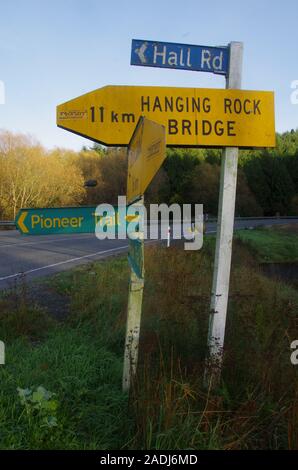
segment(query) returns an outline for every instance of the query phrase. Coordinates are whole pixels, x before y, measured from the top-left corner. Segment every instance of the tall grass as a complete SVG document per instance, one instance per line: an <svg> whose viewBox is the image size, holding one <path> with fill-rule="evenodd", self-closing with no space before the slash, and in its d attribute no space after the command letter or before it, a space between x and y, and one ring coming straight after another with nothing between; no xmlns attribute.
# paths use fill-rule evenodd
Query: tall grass
<svg viewBox="0 0 298 470"><path fill-rule="evenodd" d="M298 423L293 424L297 406L297 374L289 359L290 342L297 334L298 293L293 289L266 279L258 273L252 259L250 268L235 262L232 276L222 384L213 395L204 389L202 380L206 345L209 299L205 294L211 290L211 263L209 255L203 252L189 255L179 250L163 251L153 248L147 263L148 284L147 293L151 301L145 301L141 348L141 361L134 402L137 419L137 433L135 445L166 448L227 448L231 449L254 448L297 448L297 437L292 430L297 428ZM236 258L245 259L251 255L239 245L235 251Z"/></svg>
<svg viewBox="0 0 298 470"><path fill-rule="evenodd" d="M116 258L58 275L50 282L54 290L71 297L71 313L66 321L60 324L48 319L40 309L24 304L22 328L14 330L7 315L1 318L0 334L7 343L7 366L0 368L0 447L5 448L172 449L293 449L298 447L298 421L297 369L290 362L290 342L298 337L297 311L298 307L298 291L288 286L266 279L259 272L254 257L241 243L235 244L226 336L223 375L220 386L213 392L204 388L203 377L209 311L214 243L210 239L201 252L184 252L179 246L169 249L156 246L145 247L146 276L141 331L138 374L129 397L121 392L121 382L129 273L126 258ZM55 394L57 402L57 427L50 432L41 427L38 415L34 412L30 424L17 395L17 387L32 389L40 384ZM18 317L21 311L10 305L12 316ZM33 336L25 319L36 325ZM8 300L3 300L6 310Z"/></svg>

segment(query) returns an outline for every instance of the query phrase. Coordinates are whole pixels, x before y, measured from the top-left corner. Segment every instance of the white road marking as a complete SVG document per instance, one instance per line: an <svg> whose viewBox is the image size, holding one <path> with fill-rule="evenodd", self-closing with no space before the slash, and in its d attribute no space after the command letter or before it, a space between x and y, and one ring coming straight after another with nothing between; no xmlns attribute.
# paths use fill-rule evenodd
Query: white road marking
<svg viewBox="0 0 298 470"><path fill-rule="evenodd" d="M13 247L37 245L41 244L52 243L56 243L60 241L75 240L79 240L90 237L90 235L86 234L84 235L86 236L78 236L74 238L70 236L71 237L65 238L59 238L44 240L35 242L15 243L0 245L0 249L2 248Z"/></svg>
<svg viewBox="0 0 298 470"><path fill-rule="evenodd" d="M128 248L128 245L125 245L118 247L100 251L86 255L74 258L44 266L32 269L29 270L24 272L20 272L10 275L4 277L0 277L0 281L2 281L13 278L23 275L31 274L31 273L54 267L65 264L74 262L79 260L93 257L97 255L104 254L115 251L123 250Z"/></svg>

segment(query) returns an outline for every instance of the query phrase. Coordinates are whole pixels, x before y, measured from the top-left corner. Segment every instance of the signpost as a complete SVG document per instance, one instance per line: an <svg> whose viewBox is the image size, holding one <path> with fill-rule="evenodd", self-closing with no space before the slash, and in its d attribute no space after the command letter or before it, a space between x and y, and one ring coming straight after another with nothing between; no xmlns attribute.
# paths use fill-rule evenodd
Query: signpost
<svg viewBox="0 0 298 470"><path fill-rule="evenodd" d="M167 142L168 146L215 147L274 147L275 143L274 110L274 96L272 92L262 91L247 91L232 89L207 89L160 87L122 86L106 86L62 104L57 107L57 126L109 146L128 146L139 117L143 116L165 126Z"/></svg>
<svg viewBox="0 0 298 470"><path fill-rule="evenodd" d="M16 220L16 225L22 234L33 235L45 235L66 233L82 233L95 232L95 211L96 207L69 207L65 208L35 208L21 209L17 215Z"/></svg>
<svg viewBox="0 0 298 470"><path fill-rule="evenodd" d="M85 207L42 208L35 208L21 209L16 216L16 225L21 234L30 235L44 235L59 234L82 233L95 233L96 223L108 224L117 226L119 222L117 212L113 215L106 214L103 218L101 223L100 217L96 215L96 206Z"/></svg>
<svg viewBox="0 0 298 470"><path fill-rule="evenodd" d="M209 72L226 75L228 71L229 59L229 47L215 47L172 43L133 39L131 51L131 65L135 65L164 68L181 69L195 71Z"/></svg>
<svg viewBox="0 0 298 470"><path fill-rule="evenodd" d="M120 86L106 86L57 106L57 126L108 146L129 146L127 191L129 204L137 200L141 210L144 200L142 195L165 157L165 135L169 146L180 147L223 147L220 184L219 208L208 340L212 369L206 369L205 378L210 386L214 386L219 380L221 369L229 288L238 162L238 148L275 147L274 93L266 91L241 91L242 43L233 42L227 47L200 46L139 40L132 40L131 64L145 66L208 72L225 75L227 82L226 89L205 89L162 87ZM123 390L129 390L131 377L136 373L144 280L143 238L141 232L139 241L131 242L129 255L131 270L123 378ZM26 216L23 212L18 219L18 226L27 234L30 230ZM66 230L71 222L66 222Z"/></svg>
<svg viewBox="0 0 298 470"><path fill-rule="evenodd" d="M144 193L166 157L165 127L141 116L132 136L128 149L127 199L129 204L133 203L135 212L139 211L138 235L138 239L129 239L129 251L128 258L131 269L130 285L129 290L127 320L124 359L123 378L123 391L129 390L132 378L135 376L137 366L140 330L144 281L144 238L142 228L143 223Z"/></svg>
<svg viewBox="0 0 298 470"><path fill-rule="evenodd" d="M237 180L238 152L238 147L233 148L227 148L223 150L221 166L219 203L217 229L216 246L212 287L208 337L209 359L210 362L205 374L205 380L208 386L212 387L216 386L220 378L222 362L229 289L232 248L236 192ZM242 43L232 42L230 48L230 66L226 84L227 88L241 88L241 82L243 47Z"/></svg>
<svg viewBox="0 0 298 470"><path fill-rule="evenodd" d="M209 99L210 109L198 110L195 119L202 118L201 125L201 132L195 132L197 145L224 146L221 165L220 188L215 260L214 267L208 337L209 359L211 367L206 369L205 380L211 388L217 384L220 377L222 361L229 288L233 234L238 162L238 147L275 147L275 139L273 93L267 95L269 107L264 113L264 108L266 92L251 92L261 94L257 97L249 96L248 92L240 91L241 83L243 44L238 42L232 42L229 47L229 56L224 54L224 50L219 51L193 46L138 40L133 40L132 45L131 64L145 66L179 68L217 73L222 73L226 75L226 90L222 90L222 96L218 95L219 90L214 90L215 94L201 90ZM186 121L183 116L181 122L177 120L176 131L178 137L180 129L184 135L184 147L193 137L193 118L189 117L190 125L188 135L182 123ZM170 143L173 117L168 121L167 130ZM214 122L224 124L218 137ZM208 126L210 132L205 132L204 124ZM209 58L206 68L205 56ZM261 123L261 115L266 119ZM253 132L251 126L256 126Z"/></svg>
<svg viewBox="0 0 298 470"><path fill-rule="evenodd" d="M144 284L144 243L142 231L139 230L139 240L129 240L129 253L128 258L131 270L130 277L130 281L128 299L127 318L125 344L124 355L123 375L122 384L123 391L129 391L131 383L136 373L137 367L139 343L141 319ZM145 199L141 198L134 206L139 206L141 212Z"/></svg>

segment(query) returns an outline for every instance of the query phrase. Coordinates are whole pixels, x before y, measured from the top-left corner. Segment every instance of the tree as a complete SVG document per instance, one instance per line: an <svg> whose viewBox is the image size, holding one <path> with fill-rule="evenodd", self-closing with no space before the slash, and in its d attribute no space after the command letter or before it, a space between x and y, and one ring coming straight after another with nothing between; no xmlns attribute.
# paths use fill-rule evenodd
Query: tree
<svg viewBox="0 0 298 470"><path fill-rule="evenodd" d="M284 157L280 157L265 151L259 158L251 158L243 167L245 173L250 187L254 194L258 203L263 209L265 215L270 216L279 213L285 216L289 210L295 192L295 188L291 177L288 171Z"/></svg>
<svg viewBox="0 0 298 470"><path fill-rule="evenodd" d="M192 177L194 169L204 159L204 155L202 150L170 148L171 149L167 149L167 158L164 163L163 167L167 174L170 191L169 192L169 200L163 202L172 203L190 203L192 196Z"/></svg>
<svg viewBox="0 0 298 470"><path fill-rule="evenodd" d="M0 137L0 205L2 218L15 218L17 211L23 207L41 207L79 204L84 197L83 178L77 166L65 157L64 153L58 149L53 152L47 152L36 142L27 136L1 132Z"/></svg>
<svg viewBox="0 0 298 470"><path fill-rule="evenodd" d="M101 189L101 200L98 202L104 202L114 204L118 203L118 196L122 196L126 195L127 183L127 150L122 148L114 148L108 150L104 157L100 160L100 168L102 180Z"/></svg>
<svg viewBox="0 0 298 470"><path fill-rule="evenodd" d="M85 148L81 150L77 156L76 162L79 168L83 175L85 182L91 179L97 181L97 187L87 188L86 189L85 199L84 197L83 203L89 205L97 205L102 197L102 186L103 184L101 168L100 166L103 155L93 149L89 149L89 150Z"/></svg>
<svg viewBox="0 0 298 470"><path fill-rule="evenodd" d="M235 216L248 217L259 216L263 216L263 210L261 206L257 202L254 194L248 185L246 177L244 172L242 168L238 168L237 186L236 197L235 212Z"/></svg>
<svg viewBox="0 0 298 470"><path fill-rule="evenodd" d="M202 204L204 208L204 212L214 216L217 215L218 209L219 184L220 176L220 167L217 165L212 165L206 162L203 162L195 167L193 171L192 176L191 186L192 188L191 201L195 203Z"/></svg>

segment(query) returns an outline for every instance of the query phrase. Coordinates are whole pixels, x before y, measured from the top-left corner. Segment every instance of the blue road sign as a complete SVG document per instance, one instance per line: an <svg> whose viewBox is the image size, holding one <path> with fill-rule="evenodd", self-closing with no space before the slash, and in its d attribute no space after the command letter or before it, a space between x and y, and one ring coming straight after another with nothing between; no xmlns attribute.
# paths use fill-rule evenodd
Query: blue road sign
<svg viewBox="0 0 298 470"><path fill-rule="evenodd" d="M227 75L229 63L229 46L219 47L181 44L132 39L131 61L131 65L179 69L206 72Z"/></svg>

